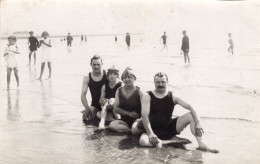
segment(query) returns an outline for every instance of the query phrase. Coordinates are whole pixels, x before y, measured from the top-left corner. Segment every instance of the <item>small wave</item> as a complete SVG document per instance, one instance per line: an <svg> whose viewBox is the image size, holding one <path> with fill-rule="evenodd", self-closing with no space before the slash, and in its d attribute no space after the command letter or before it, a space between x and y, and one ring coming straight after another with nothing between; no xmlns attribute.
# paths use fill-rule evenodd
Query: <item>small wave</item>
<svg viewBox="0 0 260 164"><path fill-rule="evenodd" d="M200 118L206 119L210 119L225 120L231 120L242 121L254 123L260 123L260 121L253 120L240 118L232 118L218 117L202 117Z"/></svg>

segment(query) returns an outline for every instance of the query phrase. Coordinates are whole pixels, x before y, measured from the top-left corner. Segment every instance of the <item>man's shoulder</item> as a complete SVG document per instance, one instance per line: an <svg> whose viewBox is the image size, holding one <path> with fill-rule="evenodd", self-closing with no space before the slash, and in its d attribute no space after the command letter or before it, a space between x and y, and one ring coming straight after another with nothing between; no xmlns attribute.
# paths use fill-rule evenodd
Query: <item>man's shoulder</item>
<svg viewBox="0 0 260 164"><path fill-rule="evenodd" d="M89 76L88 75L83 77L83 82L84 84L88 84L89 82Z"/></svg>

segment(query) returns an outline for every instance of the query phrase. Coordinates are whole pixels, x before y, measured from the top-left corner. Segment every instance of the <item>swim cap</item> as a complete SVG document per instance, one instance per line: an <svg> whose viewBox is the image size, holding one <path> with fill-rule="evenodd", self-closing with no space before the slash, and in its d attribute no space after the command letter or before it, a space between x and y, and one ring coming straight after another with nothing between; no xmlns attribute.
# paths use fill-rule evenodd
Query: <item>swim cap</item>
<svg viewBox="0 0 260 164"><path fill-rule="evenodd" d="M136 77L134 71L129 67L127 67L123 72L121 76L122 81L123 79L124 78L129 75L135 76L134 77L136 81Z"/></svg>

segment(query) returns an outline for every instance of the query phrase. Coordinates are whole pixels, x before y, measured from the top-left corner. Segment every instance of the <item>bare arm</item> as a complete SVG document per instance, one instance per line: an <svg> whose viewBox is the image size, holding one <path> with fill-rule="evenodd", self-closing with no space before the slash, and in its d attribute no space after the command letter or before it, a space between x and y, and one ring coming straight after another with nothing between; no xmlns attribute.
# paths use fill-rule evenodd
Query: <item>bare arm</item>
<svg viewBox="0 0 260 164"><path fill-rule="evenodd" d="M152 129L151 126L149 119L150 109L150 103L151 99L149 95L150 94L146 94L143 96L142 103L142 110L141 115L142 113L142 121L148 135L149 136L154 134Z"/></svg>
<svg viewBox="0 0 260 164"><path fill-rule="evenodd" d="M119 89L117 89L115 96L114 108L114 112L122 115L129 115L130 112L126 111L119 107L120 103L119 98Z"/></svg>
<svg viewBox="0 0 260 164"><path fill-rule="evenodd" d="M191 105L187 103L181 99L177 97L172 96L173 98L174 103L177 104L178 104L184 108L190 111L195 121L196 125L198 125L200 123L199 118L196 112Z"/></svg>
<svg viewBox="0 0 260 164"><path fill-rule="evenodd" d="M89 77L87 76L85 77L84 77L82 86L81 97L81 101L86 110L90 110L87 100L86 95L88 91L89 79Z"/></svg>
<svg viewBox="0 0 260 164"><path fill-rule="evenodd" d="M101 94L99 102L101 105L102 106L104 106L107 101L105 99L105 85L103 85L101 89Z"/></svg>
<svg viewBox="0 0 260 164"><path fill-rule="evenodd" d="M41 42L49 47L52 47L50 38L49 40L49 43L48 43L43 42L45 41Z"/></svg>
<svg viewBox="0 0 260 164"><path fill-rule="evenodd" d="M20 54L18 47L19 46L16 46L16 50L15 51L11 50L8 51L18 54Z"/></svg>

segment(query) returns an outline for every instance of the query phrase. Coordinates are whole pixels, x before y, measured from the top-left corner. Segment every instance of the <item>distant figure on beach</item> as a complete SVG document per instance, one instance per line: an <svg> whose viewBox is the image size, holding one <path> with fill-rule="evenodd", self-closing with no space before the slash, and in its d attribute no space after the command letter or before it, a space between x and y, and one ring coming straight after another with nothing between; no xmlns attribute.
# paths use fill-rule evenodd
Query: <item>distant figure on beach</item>
<svg viewBox="0 0 260 164"><path fill-rule="evenodd" d="M169 36L166 36L166 32L163 33L165 34L161 36L160 40L163 40L163 48L160 50L163 51L164 49L165 47L168 52L167 43L167 37Z"/></svg>
<svg viewBox="0 0 260 164"><path fill-rule="evenodd" d="M211 149L204 144L202 140L202 136L204 133L203 129L200 123L199 117L193 107L178 97L175 96L172 92L167 90L168 78L165 73L159 72L154 77L155 90L149 91L143 96L142 103L142 117L143 125L147 132L142 134L139 141L142 146L156 146L160 147L164 144L170 143L172 138L177 135L180 134L187 125L190 125L191 132L195 137L199 145L198 150L207 151L214 153L218 153L219 150ZM175 105L179 105L188 110L189 112L179 117L173 118L172 117Z"/></svg>
<svg viewBox="0 0 260 164"><path fill-rule="evenodd" d="M97 55L94 55L91 59L90 66L91 64L92 70L88 75L84 77L83 82L81 94L81 99L82 103L86 110L82 111L83 115L83 120L85 121L94 119L97 116L101 117L100 116L100 112L102 109L100 103L99 104L100 99L102 86L106 84L107 82L107 78L105 70L102 70L103 63L101 57ZM91 105L89 105L86 96L89 88L91 95L92 98ZM108 117L112 117L111 115L107 115L107 120L111 120L112 119Z"/></svg>
<svg viewBox="0 0 260 164"><path fill-rule="evenodd" d="M48 78L45 80L51 79L52 68L51 65L51 47L52 47L50 38L49 37L49 33L46 31L44 31L41 36L43 37L43 40L40 40L40 43L38 47L39 49L41 46L42 51L41 58L41 63L42 61L41 67L40 78L39 76L38 80L42 80L42 76L44 71L45 65L46 62L48 64L49 74Z"/></svg>
<svg viewBox="0 0 260 164"><path fill-rule="evenodd" d="M12 70L14 70L14 74L16 79L17 85L17 87L19 87L19 83L18 68L17 60L16 58L17 54L20 54L18 47L16 44L16 36L9 36L8 39L8 43L4 53L5 61L6 59L7 75L7 89L10 89L11 74Z"/></svg>
<svg viewBox="0 0 260 164"><path fill-rule="evenodd" d="M66 37L64 37L64 41L66 41Z"/></svg>
<svg viewBox="0 0 260 164"><path fill-rule="evenodd" d="M183 36L181 49L184 55L184 60L186 64L186 61L187 59L189 64L190 63L189 50L189 39L187 35L186 36L186 31L181 32L183 33Z"/></svg>
<svg viewBox="0 0 260 164"><path fill-rule="evenodd" d="M126 36L125 40L128 48L129 51L130 49L130 43L131 39L129 33L127 31Z"/></svg>
<svg viewBox="0 0 260 164"><path fill-rule="evenodd" d="M28 39L29 49L30 49L29 56L29 62L28 67L31 63L31 55L34 54L34 66L36 63L36 54L37 48L39 44L38 39L32 35L35 33L32 31L29 32L30 36Z"/></svg>
<svg viewBox="0 0 260 164"><path fill-rule="evenodd" d="M233 48L234 46L233 41L231 37L231 33L228 33L229 41L228 39L229 45L228 51L230 54L230 51L233 56Z"/></svg>
<svg viewBox="0 0 260 164"><path fill-rule="evenodd" d="M143 94L139 87L134 84L135 80L136 80L136 76L132 69L128 67L127 67L122 74L121 79L123 80L124 86L121 87L117 89L115 97L114 108L114 112L121 115L121 119L113 121L109 124L109 128L114 131L119 132L131 132L136 135L140 134L145 130L141 128L142 122L140 118L141 116L141 101Z"/></svg>
<svg viewBox="0 0 260 164"><path fill-rule="evenodd" d="M112 121L119 118L117 114L115 113L113 108L114 108L115 95L116 91L120 86L121 88L122 83L119 79L119 70L114 66L112 66L112 67L108 69L107 74L108 82L103 85L101 90L101 94L99 102L101 105L102 109L101 114L101 118L98 129L101 130L105 128L105 119L107 115L107 111L108 112L112 113L115 119L109 120L106 121Z"/></svg>
<svg viewBox="0 0 260 164"><path fill-rule="evenodd" d="M85 34L85 42L87 42L87 38Z"/></svg>
<svg viewBox="0 0 260 164"><path fill-rule="evenodd" d="M81 43L84 42L84 37L82 33L81 38Z"/></svg>
<svg viewBox="0 0 260 164"><path fill-rule="evenodd" d="M68 33L67 40L67 47L69 51L71 51L71 47L73 39L73 37L69 34L71 33Z"/></svg>
<svg viewBox="0 0 260 164"><path fill-rule="evenodd" d="M115 34L115 42L117 42L117 36Z"/></svg>

